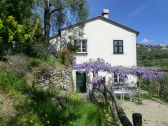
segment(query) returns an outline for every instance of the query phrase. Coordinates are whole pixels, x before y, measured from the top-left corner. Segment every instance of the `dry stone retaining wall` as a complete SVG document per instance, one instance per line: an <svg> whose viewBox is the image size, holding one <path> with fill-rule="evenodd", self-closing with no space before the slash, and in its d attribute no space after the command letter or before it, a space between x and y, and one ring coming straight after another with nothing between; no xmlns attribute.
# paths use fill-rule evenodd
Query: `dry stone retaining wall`
<svg viewBox="0 0 168 126"><path fill-rule="evenodd" d="M62 93L66 93L69 94L73 92L73 85L72 76L72 72L71 68L54 68L50 69L44 72L43 70L43 72L39 72L37 76L38 80L38 86L39 86L45 90L53 88L56 89L61 89Z"/></svg>

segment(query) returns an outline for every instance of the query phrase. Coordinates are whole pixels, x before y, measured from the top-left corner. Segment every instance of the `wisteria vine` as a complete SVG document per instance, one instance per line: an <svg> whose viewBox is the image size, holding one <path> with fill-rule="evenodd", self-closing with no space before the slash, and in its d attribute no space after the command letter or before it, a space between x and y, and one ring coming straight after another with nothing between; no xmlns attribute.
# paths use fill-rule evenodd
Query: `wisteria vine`
<svg viewBox="0 0 168 126"><path fill-rule="evenodd" d="M148 68L135 66L131 67L117 66L111 66L111 64L107 63L102 59L98 58L98 59L94 61L95 60L90 60L89 62L85 62L81 64L75 64L73 67L74 70L76 70L81 73L88 73L92 72L94 75L92 79L92 84L100 84L101 80L101 78L98 74L98 72L107 72L109 74L119 74L122 79L124 79L127 75L131 75L136 76L142 79L147 79L151 80L152 79L156 79L158 80L162 78L164 74L164 72L159 72L158 68Z"/></svg>

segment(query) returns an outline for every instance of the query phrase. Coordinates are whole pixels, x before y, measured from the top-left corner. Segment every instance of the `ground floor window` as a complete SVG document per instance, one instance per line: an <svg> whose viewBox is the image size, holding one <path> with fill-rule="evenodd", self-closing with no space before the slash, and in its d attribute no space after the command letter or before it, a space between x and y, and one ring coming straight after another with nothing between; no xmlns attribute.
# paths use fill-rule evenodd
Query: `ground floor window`
<svg viewBox="0 0 168 126"><path fill-rule="evenodd" d="M121 75L119 74L114 74L113 77L113 83L116 84L125 84L127 82L127 78L129 77L125 76L125 78L121 77Z"/></svg>

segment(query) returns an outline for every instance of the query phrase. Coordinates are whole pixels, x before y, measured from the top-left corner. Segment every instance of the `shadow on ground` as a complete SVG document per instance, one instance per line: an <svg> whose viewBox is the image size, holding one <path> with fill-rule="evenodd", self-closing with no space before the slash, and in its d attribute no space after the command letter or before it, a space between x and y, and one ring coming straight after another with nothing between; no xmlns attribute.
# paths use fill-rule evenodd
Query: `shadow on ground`
<svg viewBox="0 0 168 126"><path fill-rule="evenodd" d="M66 126L70 125L77 126L100 126L105 125L105 122L100 110L97 106L91 103L86 103L80 99L76 98L64 97L59 97L52 94L48 92L40 91L35 91L31 92L23 103L15 107L18 112L17 116L9 121L8 125L33 125L31 126L38 125L43 125L48 126L46 125L55 126Z"/></svg>

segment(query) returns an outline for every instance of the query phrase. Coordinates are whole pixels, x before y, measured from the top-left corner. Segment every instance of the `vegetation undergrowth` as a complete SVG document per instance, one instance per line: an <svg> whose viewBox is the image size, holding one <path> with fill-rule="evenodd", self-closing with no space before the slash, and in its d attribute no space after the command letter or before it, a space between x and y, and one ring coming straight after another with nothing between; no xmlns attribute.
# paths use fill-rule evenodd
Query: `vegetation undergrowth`
<svg viewBox="0 0 168 126"><path fill-rule="evenodd" d="M30 88L26 83L26 79L24 78L20 78L11 73L7 72L4 70L0 69L0 86L6 89L7 91L7 89L9 90L13 90L20 91L26 89L30 89Z"/></svg>
<svg viewBox="0 0 168 126"><path fill-rule="evenodd" d="M137 47L137 51L138 63L139 66L150 67L156 67L167 70L168 64L168 59L167 61L168 54L168 50L164 49L160 49L162 48L158 46L151 46L139 45L139 47ZM157 81L151 81L153 80L147 81L143 81L143 84L141 85L141 89L148 91L151 96L152 97L157 98L165 102L168 102L168 75L166 71L165 74L163 78L161 80Z"/></svg>
<svg viewBox="0 0 168 126"><path fill-rule="evenodd" d="M33 87L32 86L27 84L27 80L31 78L21 77L16 75L10 72L8 72L4 69L0 68L0 89L8 95L11 91L13 96L9 98L14 99L15 102L13 103L15 111L15 116L11 117L6 117L9 119L5 119L0 117L0 123L3 125L7 125L11 126L15 125L30 126L43 126L41 125L48 126L102 126L106 125L106 123L102 113L99 107L96 105L92 103L83 101L79 95L75 93L70 96L64 95L60 95L60 94L59 90L55 89L49 90L44 90ZM59 64L59 61L50 62L46 62L40 59L34 58L30 58L28 61L28 65L29 69L34 69L32 68L37 67L42 65Z"/></svg>

